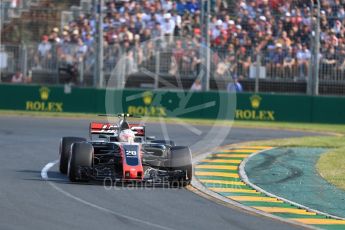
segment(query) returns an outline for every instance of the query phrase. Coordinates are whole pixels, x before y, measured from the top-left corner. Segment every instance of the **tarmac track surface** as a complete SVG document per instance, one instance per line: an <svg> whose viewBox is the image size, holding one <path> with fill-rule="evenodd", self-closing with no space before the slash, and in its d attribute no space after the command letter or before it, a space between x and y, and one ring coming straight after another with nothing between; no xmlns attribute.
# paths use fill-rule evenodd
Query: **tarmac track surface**
<svg viewBox="0 0 345 230"><path fill-rule="evenodd" d="M293 229L298 227L267 218L244 212L236 208L229 208L213 202L184 189L150 188L129 189L115 187L109 190L98 184L73 184L68 182L67 178L59 173L56 165L48 171L49 182L42 180L41 175L42 168L48 163L58 159L58 146L61 136L88 136L88 120L53 118L15 117L1 116L0 121L0 184L0 229L33 229L37 230L44 229L147 229L239 229L243 230L258 229L274 230L279 229ZM243 141L312 135L307 133L277 130L233 128L225 138L222 144L238 143ZM204 137L210 127L204 126L195 126L200 132L196 134L181 126L175 124L167 126L169 136L173 138L178 145L191 145ZM164 133L158 124L148 124L147 133L158 137ZM193 152L200 152L200 149L194 148ZM207 144L212 147L212 143Z"/></svg>

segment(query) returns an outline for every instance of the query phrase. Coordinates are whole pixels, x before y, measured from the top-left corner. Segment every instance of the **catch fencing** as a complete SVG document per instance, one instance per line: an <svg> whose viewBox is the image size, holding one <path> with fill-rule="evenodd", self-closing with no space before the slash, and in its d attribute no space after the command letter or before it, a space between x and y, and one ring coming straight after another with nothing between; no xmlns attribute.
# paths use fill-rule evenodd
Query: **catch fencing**
<svg viewBox="0 0 345 230"><path fill-rule="evenodd" d="M202 82L206 71L210 73L210 88L214 90L227 90L229 84L238 81L245 92L275 92L311 94L310 88L318 84L321 94L343 95L345 91L345 45L340 38L337 45L327 46L327 41L332 38L332 30L328 28L321 31L323 41L321 47L319 57L315 58L315 8L306 1L291 1L297 7L301 7L303 23L308 25L308 36L286 34L278 28L291 16L298 17L273 10L270 17L259 17L258 21L248 21L238 28L238 18L243 16L242 10L229 12L229 25L235 23L232 33L221 31L221 35L211 41L210 46L212 51L208 66L204 66L206 57L204 50L205 44L199 37L205 35L196 31L181 30L179 36L174 39L150 36L153 41L143 39L144 34L134 34L129 43L111 28L104 27L104 41L99 44L98 31L92 31L93 36L88 40L84 38L83 30L78 27L81 18L90 24L94 24L93 29L98 29L96 17L99 13L92 0L74 1L20 1L14 6L10 0L2 0L1 5L0 81L10 82L13 74L18 71L31 78L30 82L42 84L62 84L72 80L76 84L82 86L105 87L108 80L114 78L113 86L118 88L129 87L146 87L151 88L168 87L156 82L162 79L181 81L182 88L188 89L197 80ZM272 22L277 28L275 34L269 31L254 33L251 28L266 26ZM73 38L74 35L83 36L83 42L64 42L64 33ZM42 35L53 36L55 30L57 38L53 41L43 42ZM330 21L337 21L337 16L327 14L326 19ZM101 70L105 77L105 84L101 84L100 74ZM304 34L302 26L297 34ZM300 36L304 41L292 39ZM221 42L224 37L229 40L225 43ZM109 11L105 10L104 15L108 15ZM101 66L98 60L103 60ZM319 68L314 64L318 62ZM189 29L194 28L189 24ZM235 7L240 7L233 3Z"/></svg>

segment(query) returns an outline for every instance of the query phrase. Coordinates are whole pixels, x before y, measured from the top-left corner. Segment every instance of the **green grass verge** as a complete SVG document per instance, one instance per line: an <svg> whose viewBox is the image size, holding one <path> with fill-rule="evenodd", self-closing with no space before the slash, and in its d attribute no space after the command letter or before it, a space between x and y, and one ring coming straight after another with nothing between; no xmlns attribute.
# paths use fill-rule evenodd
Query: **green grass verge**
<svg viewBox="0 0 345 230"><path fill-rule="evenodd" d="M339 134L336 136L319 136L298 138L278 139L280 140L263 141L251 142L250 145L265 145L281 147L321 147L330 148L331 150L325 154L322 155L317 164L317 169L319 172L326 180L340 188L345 189L345 136L345 125L319 124L298 123L278 122L257 122L237 121L233 122L229 121L216 121L200 119L179 119L180 121L194 125L213 125L230 126L248 128L286 129L293 130L297 130L315 132L321 132L335 134ZM27 116L78 119L95 119L100 120L101 118L94 114L66 113L34 112L0 110L0 115L7 116ZM170 118L165 118L164 121L168 123L176 123L176 119ZM147 122L159 122L160 118L148 118Z"/></svg>
<svg viewBox="0 0 345 230"><path fill-rule="evenodd" d="M344 168L345 162L345 147L341 147L322 155L319 160L316 166L318 171L322 177L326 179L329 182L337 186L337 187L345 190L345 166Z"/></svg>

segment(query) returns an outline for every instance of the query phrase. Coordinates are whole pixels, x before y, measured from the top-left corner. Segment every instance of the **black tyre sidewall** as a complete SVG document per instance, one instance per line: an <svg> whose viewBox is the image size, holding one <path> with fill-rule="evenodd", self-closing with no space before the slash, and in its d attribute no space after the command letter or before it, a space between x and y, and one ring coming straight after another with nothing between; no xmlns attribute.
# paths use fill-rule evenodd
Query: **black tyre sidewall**
<svg viewBox="0 0 345 230"><path fill-rule="evenodd" d="M178 184L180 186L186 186L190 184L192 177L193 173L192 160L191 152L189 148L190 147L180 146L175 146L170 149L170 168L173 170L181 170L186 171L186 177L182 179L184 180L178 181L172 181L173 186L174 185Z"/></svg>
<svg viewBox="0 0 345 230"><path fill-rule="evenodd" d="M60 158L60 162L59 169L61 173L66 174L67 174L68 164L69 158L71 151L71 146L73 143L80 142L85 142L86 140L85 138L77 137L63 137L62 139L61 137L59 148Z"/></svg>
<svg viewBox="0 0 345 230"><path fill-rule="evenodd" d="M92 167L93 155L94 150L92 145L86 142L80 142L72 144L71 151L71 153L69 157L68 166L68 176L70 180L70 181L75 182L83 181L84 182L89 180L89 178L81 178L81 175L79 175L79 167Z"/></svg>

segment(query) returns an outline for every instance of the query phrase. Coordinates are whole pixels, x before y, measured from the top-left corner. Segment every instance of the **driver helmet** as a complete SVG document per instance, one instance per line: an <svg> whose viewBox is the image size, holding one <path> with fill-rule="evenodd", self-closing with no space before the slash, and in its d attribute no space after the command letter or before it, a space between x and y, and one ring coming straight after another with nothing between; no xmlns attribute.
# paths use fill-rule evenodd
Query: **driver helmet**
<svg viewBox="0 0 345 230"><path fill-rule="evenodd" d="M130 142L130 143L134 142L135 134L131 129L124 129L126 130L122 130L119 135L119 140L122 142Z"/></svg>

